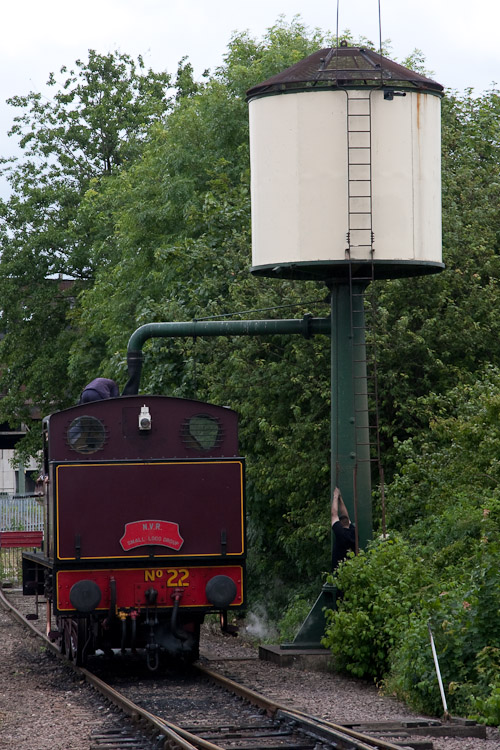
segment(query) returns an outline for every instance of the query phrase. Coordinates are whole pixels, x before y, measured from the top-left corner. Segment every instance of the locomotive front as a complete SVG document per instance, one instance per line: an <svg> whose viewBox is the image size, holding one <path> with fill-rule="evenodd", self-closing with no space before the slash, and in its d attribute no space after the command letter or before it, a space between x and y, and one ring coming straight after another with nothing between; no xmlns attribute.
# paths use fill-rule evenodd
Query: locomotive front
<svg viewBox="0 0 500 750"><path fill-rule="evenodd" d="M47 617L47 630L69 657L80 663L97 650L145 648L149 668L157 669L162 653L190 661L198 658L200 626L208 612L220 612L222 625L226 626L228 612L241 609L245 602L245 524L244 461L238 454L237 414L229 409L195 401L157 396L128 396L84 404L54 414L44 420L44 456L47 478L45 494L46 516L43 552L23 555L23 585L25 594L43 593L52 605ZM52 613L56 619L57 629L52 628Z"/></svg>

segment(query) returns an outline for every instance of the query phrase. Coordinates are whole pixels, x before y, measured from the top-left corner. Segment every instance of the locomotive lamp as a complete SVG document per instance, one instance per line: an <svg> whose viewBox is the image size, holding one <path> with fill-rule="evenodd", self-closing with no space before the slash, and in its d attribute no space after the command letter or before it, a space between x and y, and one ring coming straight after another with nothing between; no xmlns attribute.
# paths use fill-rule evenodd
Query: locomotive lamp
<svg viewBox="0 0 500 750"><path fill-rule="evenodd" d="M148 407L145 404L141 409L139 416L138 424L140 431L147 431L151 430L152 420L150 412Z"/></svg>

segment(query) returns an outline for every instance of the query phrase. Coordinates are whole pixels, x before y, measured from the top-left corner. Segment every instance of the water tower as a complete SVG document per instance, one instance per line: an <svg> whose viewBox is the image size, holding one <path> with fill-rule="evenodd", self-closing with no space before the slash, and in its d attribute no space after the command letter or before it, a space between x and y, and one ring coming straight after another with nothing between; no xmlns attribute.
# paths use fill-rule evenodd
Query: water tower
<svg viewBox="0 0 500 750"><path fill-rule="evenodd" d="M368 409L364 308L363 294L371 280L435 273L443 269L441 246L441 171L440 108L443 86L370 50L343 44L336 48L321 50L249 90L252 221L252 272L257 275L280 278L324 281L331 293L332 381L331 471L332 486L339 484L352 519L356 517L359 546L363 547L372 534L370 448L373 438ZM294 643L317 643L324 627L321 607L331 604L322 594Z"/></svg>
<svg viewBox="0 0 500 750"><path fill-rule="evenodd" d="M252 272L257 275L300 280L322 280L330 291L331 311L329 318L215 321L211 319L184 322L146 323L130 336L127 357L130 378L122 394L138 394L143 357L142 348L148 338L250 335L331 335L331 484L340 486L351 516L356 519L359 547L363 547L372 535L371 496L371 425L369 420L364 311L364 291L372 280L435 273L443 269L441 251L440 110L443 86L399 65L368 49L342 46L321 50L249 90L252 213ZM332 593L324 588L294 642L297 646L318 645L324 630L323 606L332 606Z"/></svg>

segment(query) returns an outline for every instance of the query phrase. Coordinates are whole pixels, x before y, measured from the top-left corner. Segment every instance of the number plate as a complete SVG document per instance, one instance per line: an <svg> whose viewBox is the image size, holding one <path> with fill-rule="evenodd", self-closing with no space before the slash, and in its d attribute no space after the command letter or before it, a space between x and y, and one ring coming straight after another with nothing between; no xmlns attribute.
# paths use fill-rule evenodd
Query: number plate
<svg viewBox="0 0 500 750"><path fill-rule="evenodd" d="M146 569L144 572L144 582L161 582L165 583L167 587L187 587L190 585L189 580L190 574L188 569L182 568L158 568L154 569Z"/></svg>

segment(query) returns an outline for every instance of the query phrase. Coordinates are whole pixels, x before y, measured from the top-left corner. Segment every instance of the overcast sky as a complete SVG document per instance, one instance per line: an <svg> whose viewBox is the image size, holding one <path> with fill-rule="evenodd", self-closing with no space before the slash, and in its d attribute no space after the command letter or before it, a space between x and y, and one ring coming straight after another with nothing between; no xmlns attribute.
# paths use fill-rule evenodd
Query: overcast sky
<svg viewBox="0 0 500 750"><path fill-rule="evenodd" d="M12 122L13 110L4 103L9 96L45 90L44 85L50 72L58 72L62 65L71 66L77 58L86 58L89 47L103 53L117 50L135 56L142 54L148 67L175 73L178 60L186 54L194 66L196 76L200 76L205 68L213 69L220 64L232 32L247 30L259 39L282 13L288 21L298 14L309 27L335 31L337 8L336 0L250 0L246 3L234 0L64 0L5 0L2 4L2 26L0 52L0 155L16 154L16 142L5 136ZM381 0L382 37L392 41L391 58L400 60L417 47L423 51L434 78L445 86L462 91L469 86L481 93L500 80L500 45L497 38L500 25L500 2L493 0ZM339 30L350 29L355 36L364 36L378 43L378 0L339 0Z"/></svg>

